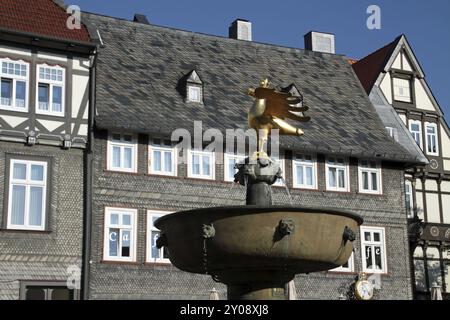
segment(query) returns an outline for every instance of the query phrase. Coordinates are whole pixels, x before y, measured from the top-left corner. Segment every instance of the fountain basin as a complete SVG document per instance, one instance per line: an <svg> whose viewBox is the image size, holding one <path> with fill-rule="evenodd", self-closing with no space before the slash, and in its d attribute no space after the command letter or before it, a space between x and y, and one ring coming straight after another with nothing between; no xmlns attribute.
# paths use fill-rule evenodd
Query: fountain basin
<svg viewBox="0 0 450 320"><path fill-rule="evenodd" d="M229 285L265 281L272 275L283 283L290 280L297 274L329 270L342 265L347 262L352 252L355 233L364 220L358 215L333 208L275 207L247 206L205 208L179 212L160 217L154 225L162 231L161 244L167 247L171 261L177 268L188 272L212 275L214 279Z"/></svg>

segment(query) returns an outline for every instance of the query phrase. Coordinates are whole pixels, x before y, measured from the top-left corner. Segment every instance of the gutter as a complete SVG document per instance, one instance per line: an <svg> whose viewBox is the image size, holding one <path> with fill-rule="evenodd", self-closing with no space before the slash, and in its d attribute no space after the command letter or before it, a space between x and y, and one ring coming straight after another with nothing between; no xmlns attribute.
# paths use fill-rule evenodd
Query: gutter
<svg viewBox="0 0 450 320"><path fill-rule="evenodd" d="M94 133L93 133L95 112L96 82L97 49L95 50L91 59L91 63L89 75L89 104L88 127L88 141L85 156L85 167L86 177L84 192L85 190L85 203L83 225L83 238L82 261L81 284L81 300L89 300L89 285L91 246L92 224L93 192L93 160L94 138Z"/></svg>

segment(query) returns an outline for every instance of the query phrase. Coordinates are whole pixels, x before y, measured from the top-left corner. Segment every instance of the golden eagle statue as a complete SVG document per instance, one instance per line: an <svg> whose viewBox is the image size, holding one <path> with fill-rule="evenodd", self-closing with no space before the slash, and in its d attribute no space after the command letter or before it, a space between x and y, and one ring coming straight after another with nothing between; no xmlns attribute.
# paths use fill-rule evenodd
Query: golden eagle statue
<svg viewBox="0 0 450 320"><path fill-rule="evenodd" d="M260 87L248 90L248 95L254 97L255 101L253 105L249 110L248 115L248 121L249 127L255 129L258 134L258 148L257 157L264 157L269 158L263 149L264 145L267 141L271 129L279 129L281 135L293 135L300 136L304 134L303 130L295 127L286 122L285 119L289 119L301 122L308 122L311 117L303 116L303 112L307 111L309 108L303 104L303 98L294 96L290 93L281 92L269 87L269 81L267 79L260 81Z"/></svg>

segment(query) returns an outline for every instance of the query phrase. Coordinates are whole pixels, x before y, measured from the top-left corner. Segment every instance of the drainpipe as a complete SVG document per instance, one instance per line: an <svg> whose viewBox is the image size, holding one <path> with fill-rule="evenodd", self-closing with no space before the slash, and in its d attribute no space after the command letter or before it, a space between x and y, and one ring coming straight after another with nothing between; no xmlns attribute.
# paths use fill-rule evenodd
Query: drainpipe
<svg viewBox="0 0 450 320"><path fill-rule="evenodd" d="M96 86L96 76L97 54L97 50L94 50L89 70L89 103L88 126L88 137L87 146L85 154L85 169L86 175L85 188L85 209L83 223L83 243L81 285L81 300L89 300L89 283L91 246L92 220L93 186L93 160L94 138L94 124L95 108Z"/></svg>

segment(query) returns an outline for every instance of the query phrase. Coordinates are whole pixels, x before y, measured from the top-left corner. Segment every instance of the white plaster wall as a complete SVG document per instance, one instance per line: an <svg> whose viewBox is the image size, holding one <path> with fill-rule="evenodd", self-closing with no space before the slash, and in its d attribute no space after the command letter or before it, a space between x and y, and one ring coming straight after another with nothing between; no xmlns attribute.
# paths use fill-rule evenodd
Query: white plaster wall
<svg viewBox="0 0 450 320"><path fill-rule="evenodd" d="M443 222L447 224L450 224L450 195L443 194L442 197L443 215Z"/></svg>
<svg viewBox="0 0 450 320"><path fill-rule="evenodd" d="M438 189L437 182L434 180L429 179L425 181L425 189L428 191L438 191Z"/></svg>
<svg viewBox="0 0 450 320"><path fill-rule="evenodd" d="M389 74L385 74L380 84L380 88L384 94L387 100L391 105L392 103L392 92L391 79Z"/></svg>
<svg viewBox="0 0 450 320"><path fill-rule="evenodd" d="M72 91L73 96L72 99L72 118L76 118L79 112L80 108L87 107L89 101L86 101L86 104L82 106L82 101L85 94L89 89L88 85L89 81L89 76L73 75L72 80L73 78ZM87 119L87 112L83 112L83 119Z"/></svg>
<svg viewBox="0 0 450 320"><path fill-rule="evenodd" d="M442 144L441 146L441 150L443 157L447 157L450 158L450 138L447 133L443 125L440 125L440 132Z"/></svg>
<svg viewBox="0 0 450 320"><path fill-rule="evenodd" d="M391 67L397 69L401 69L401 54L399 53L396 57Z"/></svg>
<svg viewBox="0 0 450 320"><path fill-rule="evenodd" d="M416 107L419 109L427 110L432 111L436 111L430 98L425 90L421 80L417 79L414 81L415 89Z"/></svg>
<svg viewBox="0 0 450 320"><path fill-rule="evenodd" d="M26 56L31 57L31 50L29 49L21 49L0 45L0 53L2 53L6 55L9 53L13 54Z"/></svg>
<svg viewBox="0 0 450 320"><path fill-rule="evenodd" d="M67 56L54 54L55 53L48 54L50 53L43 52L39 51L41 52L38 52L37 57L41 59L53 61L66 62L68 61Z"/></svg>
<svg viewBox="0 0 450 320"><path fill-rule="evenodd" d="M440 223L440 210L438 194L434 194L428 193L426 194L427 212L427 222L438 223Z"/></svg>

